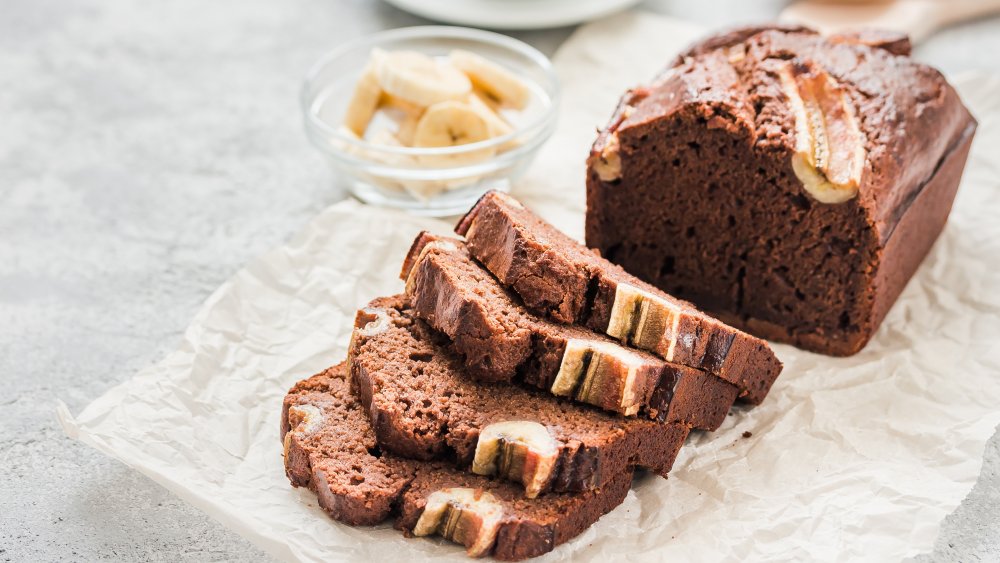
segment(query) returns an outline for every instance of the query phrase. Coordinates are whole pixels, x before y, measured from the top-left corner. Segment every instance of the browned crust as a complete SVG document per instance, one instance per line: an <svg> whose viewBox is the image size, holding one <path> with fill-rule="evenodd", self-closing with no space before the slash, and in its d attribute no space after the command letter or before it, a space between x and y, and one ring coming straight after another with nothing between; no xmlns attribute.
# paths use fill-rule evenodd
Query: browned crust
<svg viewBox="0 0 1000 563"><path fill-rule="evenodd" d="M943 157L936 171L906 210L882 252L882 260L874 281L875 295L872 332L877 328L944 228L955 198L965 166L976 128L976 124L973 120L966 128L961 139L951 151Z"/></svg>
<svg viewBox="0 0 1000 563"><path fill-rule="evenodd" d="M488 198L494 191L488 191L479 198L466 214L461 217L455 228L455 232L464 237L472 223L478 215L481 208L485 206Z"/></svg>
<svg viewBox="0 0 1000 563"><path fill-rule="evenodd" d="M800 33L816 35L817 31L804 26L792 24L770 23L737 27L717 33L711 35L695 42L675 57L669 66L677 66L689 58L701 55L720 49L724 49L744 42L753 36L764 32L775 31L790 33Z"/></svg>
<svg viewBox="0 0 1000 563"><path fill-rule="evenodd" d="M599 131L597 139L593 144L588 160L588 167L593 166L595 159L599 158L611 138L624 121L628 118L628 113L633 106L650 95L651 89L644 87L638 87L629 90L623 95L615 109L610 120L605 128Z"/></svg>
<svg viewBox="0 0 1000 563"><path fill-rule="evenodd" d="M421 252L426 245L435 238L426 230L420 232L411 245L404 259L403 265L399 277L404 281L407 279Z"/></svg>

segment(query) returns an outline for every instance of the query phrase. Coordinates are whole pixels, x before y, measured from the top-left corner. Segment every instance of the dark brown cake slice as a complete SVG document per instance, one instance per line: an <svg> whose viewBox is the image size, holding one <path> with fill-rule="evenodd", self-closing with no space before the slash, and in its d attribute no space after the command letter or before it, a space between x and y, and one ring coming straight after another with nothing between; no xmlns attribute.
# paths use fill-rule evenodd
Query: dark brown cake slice
<svg viewBox="0 0 1000 563"><path fill-rule="evenodd" d="M406 282L406 293L413 308L419 317L451 339L453 348L464 358L467 371L480 380L509 382L514 380L628 416L639 413L656 420L686 423L696 428L715 430L724 420L738 393L734 385L713 375L691 368L669 363L649 353L625 347L607 337L579 327L549 322L530 313L487 271L472 259L463 241L424 233L417 236L406 259L401 276Z"/></svg>
<svg viewBox="0 0 1000 563"><path fill-rule="evenodd" d="M668 293L687 299L731 324L759 336L834 355L854 354L869 340L943 228L955 196L976 127L975 121L941 73L909 57L909 39L898 34L872 31L824 36L806 28L763 26L714 35L692 46L647 86L626 92L610 121L595 141L588 161L586 242L610 260Z"/></svg>
<svg viewBox="0 0 1000 563"><path fill-rule="evenodd" d="M417 317L403 295L376 299L358 313L349 351L350 370L359 396L368 411L379 445L387 450L415 460L450 459L459 466L480 474L497 474L523 484L528 497L547 491L580 491L603 487L636 465L666 476L690 429L686 424L666 424L640 417L624 418L542 392L507 384L489 384L477 382L465 375L461 359L450 351L448 340Z"/></svg>
<svg viewBox="0 0 1000 563"><path fill-rule="evenodd" d="M737 386L742 400L756 404L762 401L783 367L766 342L731 327L637 278L561 232L506 194L491 192L486 194L460 222L455 231L465 236L471 254L505 285L513 289L532 310L566 323L581 324L658 355L668 361L713 373Z"/></svg>
<svg viewBox="0 0 1000 563"><path fill-rule="evenodd" d="M500 560L518 560L540 555L573 538L624 500L631 483L631 472L617 474L600 489L578 493L552 493L528 500L518 485L462 472L446 463L408 460L380 450L365 410L352 393L345 362L296 384L284 399L281 422L286 474L295 487L307 487L316 493L321 507L337 520L352 525L374 525L396 514L395 527L418 536L436 534L464 545L472 556L491 555Z"/></svg>

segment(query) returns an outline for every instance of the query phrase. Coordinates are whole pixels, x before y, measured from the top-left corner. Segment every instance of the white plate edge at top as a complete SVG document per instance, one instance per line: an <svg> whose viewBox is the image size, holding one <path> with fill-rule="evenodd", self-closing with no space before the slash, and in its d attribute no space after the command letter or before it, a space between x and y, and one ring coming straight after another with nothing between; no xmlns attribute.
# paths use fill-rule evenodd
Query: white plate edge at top
<svg viewBox="0 0 1000 563"><path fill-rule="evenodd" d="M577 24L611 14L637 4L640 0L462 0L458 2L451 0L384 0L389 4L416 15L445 23L495 29L539 29L559 27Z"/></svg>

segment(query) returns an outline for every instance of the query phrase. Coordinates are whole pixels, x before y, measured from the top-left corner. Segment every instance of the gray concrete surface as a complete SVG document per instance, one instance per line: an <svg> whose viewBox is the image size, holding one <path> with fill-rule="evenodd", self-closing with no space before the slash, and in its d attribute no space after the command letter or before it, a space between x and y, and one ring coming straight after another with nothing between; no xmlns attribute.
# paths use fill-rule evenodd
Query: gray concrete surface
<svg viewBox="0 0 1000 563"><path fill-rule="evenodd" d="M286 239L320 209L343 196L302 134L296 93L303 72L322 52L345 40L380 29L425 22L374 1L266 0L193 0L117 2L109 0L5 0L0 8L0 386L0 561L267 561L265 554L129 468L63 436L53 417L54 399L65 400L73 412L172 349L203 299L247 260ZM1000 560L1000 446L996 435L988 444L983 472L973 492L946 521L934 552L924 560ZM932 39L918 54L948 70L986 68L1000 72L1000 21L994 19L949 30ZM782 6L780 1L677 2L646 4L711 26L769 18ZM551 54L571 29L515 34Z"/></svg>

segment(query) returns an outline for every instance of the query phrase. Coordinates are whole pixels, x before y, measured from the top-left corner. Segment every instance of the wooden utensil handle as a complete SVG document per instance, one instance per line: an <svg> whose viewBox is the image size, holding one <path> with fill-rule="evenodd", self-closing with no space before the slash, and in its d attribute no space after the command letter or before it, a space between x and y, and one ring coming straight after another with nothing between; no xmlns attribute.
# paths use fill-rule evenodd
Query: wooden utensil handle
<svg viewBox="0 0 1000 563"><path fill-rule="evenodd" d="M863 2L847 0L804 0L793 4L782 12L780 19L806 25L827 33L853 28L884 28L908 33L914 42L918 42L940 28L962 21L1000 12L1000 0L888 0Z"/></svg>
<svg viewBox="0 0 1000 563"><path fill-rule="evenodd" d="M936 6L939 16L939 23L935 30L950 24L992 14L1000 11L1000 0L924 0L933 2Z"/></svg>

